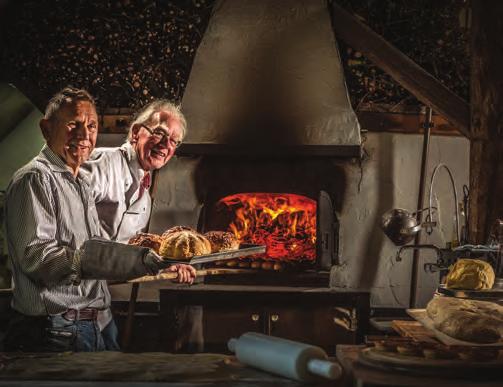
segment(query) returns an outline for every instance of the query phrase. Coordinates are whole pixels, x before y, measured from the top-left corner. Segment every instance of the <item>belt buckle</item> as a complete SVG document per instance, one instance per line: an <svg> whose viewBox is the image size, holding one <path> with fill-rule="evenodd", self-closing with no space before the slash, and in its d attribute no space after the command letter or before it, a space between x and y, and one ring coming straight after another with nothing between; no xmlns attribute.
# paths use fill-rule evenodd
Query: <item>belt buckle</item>
<svg viewBox="0 0 503 387"><path fill-rule="evenodd" d="M80 311L73 309L68 309L67 311L62 314L62 317L67 320L70 321L74 321L78 320L78 312Z"/></svg>

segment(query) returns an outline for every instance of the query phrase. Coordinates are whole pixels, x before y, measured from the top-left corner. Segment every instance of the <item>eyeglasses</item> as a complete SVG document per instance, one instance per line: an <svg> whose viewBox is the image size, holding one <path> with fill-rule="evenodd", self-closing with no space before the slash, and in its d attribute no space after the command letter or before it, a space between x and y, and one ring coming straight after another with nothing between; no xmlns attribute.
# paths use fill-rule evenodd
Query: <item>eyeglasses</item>
<svg viewBox="0 0 503 387"><path fill-rule="evenodd" d="M140 124L144 128L149 132L150 136L152 136L160 141L163 141L164 137L165 137L169 145L172 147L178 148L182 143L182 141L181 140L177 140L170 136L166 131L159 127L153 129L144 124Z"/></svg>

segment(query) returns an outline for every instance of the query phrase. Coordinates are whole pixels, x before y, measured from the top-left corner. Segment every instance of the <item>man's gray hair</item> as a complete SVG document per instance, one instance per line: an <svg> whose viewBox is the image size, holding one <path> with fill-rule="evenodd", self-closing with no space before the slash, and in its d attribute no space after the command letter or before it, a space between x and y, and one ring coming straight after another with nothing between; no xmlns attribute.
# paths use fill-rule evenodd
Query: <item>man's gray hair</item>
<svg viewBox="0 0 503 387"><path fill-rule="evenodd" d="M178 119L181 125L182 132L182 136L181 141L185 137L187 129L187 123L179 105L177 105L167 100L163 99L159 99L152 102L141 109L136 115L133 121L130 126L128 137L129 141L132 137L132 130L135 125L140 124L144 124L150 120L153 114L160 112L166 112L177 119Z"/></svg>
<svg viewBox="0 0 503 387"><path fill-rule="evenodd" d="M91 95L85 90L68 86L56 93L50 100L46 108L44 118L48 120L52 119L55 113L64 105L73 103L77 101L87 101L91 103L95 108L96 106L95 101Z"/></svg>

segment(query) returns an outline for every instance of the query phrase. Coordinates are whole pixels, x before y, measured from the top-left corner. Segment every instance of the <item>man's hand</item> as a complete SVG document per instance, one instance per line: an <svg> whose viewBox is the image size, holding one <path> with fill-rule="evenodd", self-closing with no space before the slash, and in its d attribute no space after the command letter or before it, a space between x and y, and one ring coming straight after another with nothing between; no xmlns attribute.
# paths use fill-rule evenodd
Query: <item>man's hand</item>
<svg viewBox="0 0 503 387"><path fill-rule="evenodd" d="M196 270L191 265L181 264L176 264L169 267L164 270L166 272L177 272L178 276L174 281L179 283L183 283L192 284L196 276Z"/></svg>

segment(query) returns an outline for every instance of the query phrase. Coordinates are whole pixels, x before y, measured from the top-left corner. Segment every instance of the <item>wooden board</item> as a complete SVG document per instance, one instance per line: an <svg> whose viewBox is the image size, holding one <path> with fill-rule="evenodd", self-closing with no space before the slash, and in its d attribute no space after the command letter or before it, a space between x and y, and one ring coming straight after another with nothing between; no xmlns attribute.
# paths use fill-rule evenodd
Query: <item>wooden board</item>
<svg viewBox="0 0 503 387"><path fill-rule="evenodd" d="M421 323L417 321L399 320L393 320L392 323L392 328L396 330L401 336L408 337L419 343L425 343L438 344L439 342L436 338L434 333L430 330L424 327Z"/></svg>
<svg viewBox="0 0 503 387"><path fill-rule="evenodd" d="M497 343L487 344L483 344L459 340L449 336L438 330L434 326L433 320L428 316L425 309L408 309L407 313L421 324L427 329L433 332L434 336L444 344L450 346L477 347L488 347L496 349L503 349L503 340Z"/></svg>

